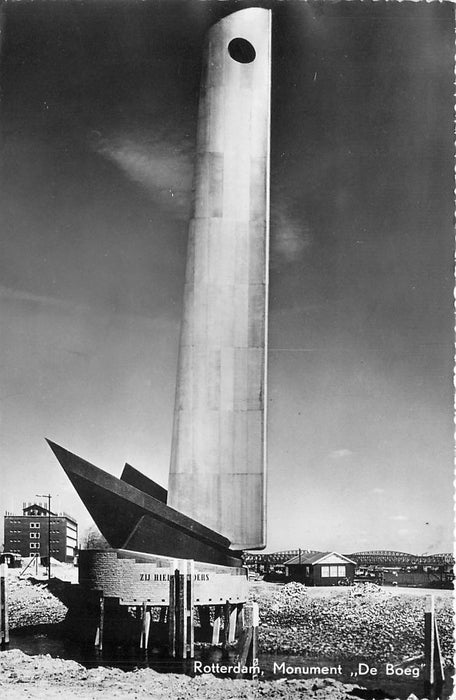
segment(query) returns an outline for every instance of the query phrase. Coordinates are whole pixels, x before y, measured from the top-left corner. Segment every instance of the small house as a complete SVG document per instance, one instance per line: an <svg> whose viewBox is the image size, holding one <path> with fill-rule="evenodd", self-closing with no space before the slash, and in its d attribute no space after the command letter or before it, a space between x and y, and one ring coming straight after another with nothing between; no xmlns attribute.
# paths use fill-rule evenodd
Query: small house
<svg viewBox="0 0 456 700"><path fill-rule="evenodd" d="M22 560L19 554L14 553L10 552L2 552L0 555L0 564L6 564L8 568L20 568L22 565Z"/></svg>
<svg viewBox="0 0 456 700"><path fill-rule="evenodd" d="M322 586L349 585L353 584L356 565L356 562L343 555L336 552L318 552L313 554L301 553L285 562L285 572L288 579L302 583L308 586Z"/></svg>

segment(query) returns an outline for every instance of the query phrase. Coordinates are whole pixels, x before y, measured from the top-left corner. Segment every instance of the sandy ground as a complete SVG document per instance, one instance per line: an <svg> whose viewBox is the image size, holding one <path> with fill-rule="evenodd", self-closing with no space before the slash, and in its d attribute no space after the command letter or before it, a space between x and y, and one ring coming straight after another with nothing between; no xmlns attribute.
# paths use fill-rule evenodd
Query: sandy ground
<svg viewBox="0 0 456 700"><path fill-rule="evenodd" d="M23 566L20 568L8 569L8 574L10 579L22 575L24 579L31 578L44 582L48 581L48 568L40 565L36 566L30 559L25 558L23 561ZM70 564L63 563L51 558L51 577L72 583L78 583L78 568ZM28 565L28 568L24 568Z"/></svg>
<svg viewBox="0 0 456 700"><path fill-rule="evenodd" d="M336 680L328 679L262 681L221 679L207 673L193 678L175 674L160 674L148 668L127 673L117 669L99 668L88 670L73 661L65 661L47 656L33 657L27 656L18 650L0 652L0 697L9 699L24 698L73 698L88 700L99 698L133 699L140 698L176 700L253 700L266 697L278 700L298 700L302 699L325 700L353 700L358 685L344 685ZM409 695L410 700L415 700L415 696Z"/></svg>

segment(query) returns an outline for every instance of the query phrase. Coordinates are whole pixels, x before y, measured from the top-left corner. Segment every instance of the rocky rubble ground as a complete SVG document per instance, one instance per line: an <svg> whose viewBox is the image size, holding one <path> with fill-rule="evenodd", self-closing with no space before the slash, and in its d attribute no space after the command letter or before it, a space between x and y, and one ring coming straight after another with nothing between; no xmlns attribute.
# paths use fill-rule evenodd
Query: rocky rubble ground
<svg viewBox="0 0 456 700"><path fill-rule="evenodd" d="M329 599L322 597L311 597L304 585L297 583L290 583L273 592L256 591L252 597L259 603L260 615L259 644L261 651L265 652L327 658L336 655L341 659L358 657L398 663L406 658L421 655L424 651L424 598L405 594L397 595L388 590L370 583L342 589ZM453 662L453 616L450 598L441 599L436 597L436 612L443 654L447 665Z"/></svg>
<svg viewBox="0 0 456 700"><path fill-rule="evenodd" d="M34 582L28 579L21 579L17 576L8 576L8 609L10 629L32 625L58 623L64 620L67 610L64 604L48 590L48 582Z"/></svg>
<svg viewBox="0 0 456 700"><path fill-rule="evenodd" d="M424 598L403 593L399 595L371 584L332 591L327 595L317 595L300 584L291 583L281 587L260 586L252 591L252 598L259 602L260 612L259 644L260 652L299 656L353 660L357 656L361 658L399 662L405 658L418 656L423 652L424 614ZM265 696L285 700L297 698L340 700L356 697L356 686L343 684L331 678L264 681L233 680L205 675L193 678L172 674L161 674L147 668L126 673L118 669L102 668L87 670L78 663L44 656L28 656L17 650L0 652L0 698L79 698L91 700L96 697L116 698L169 698L173 700L218 700L257 699ZM66 606L49 591L47 582L21 580L13 576L9 579L9 612L11 629L32 625L59 623L65 618ZM453 622L450 597L436 596L436 610L445 662L449 665L452 661L452 642ZM58 580L50 584L52 590L58 590Z"/></svg>

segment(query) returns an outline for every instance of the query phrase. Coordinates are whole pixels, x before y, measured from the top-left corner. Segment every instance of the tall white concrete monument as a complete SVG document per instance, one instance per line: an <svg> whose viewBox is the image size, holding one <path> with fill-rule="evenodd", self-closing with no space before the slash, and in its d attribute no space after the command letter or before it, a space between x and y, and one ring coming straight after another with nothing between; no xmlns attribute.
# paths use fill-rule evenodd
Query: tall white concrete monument
<svg viewBox="0 0 456 700"><path fill-rule="evenodd" d="M195 167L193 216L190 225L168 491L127 463L119 479L48 439L49 444L105 538L116 550L187 559L235 568L243 576L241 550L265 547L266 504L265 499L266 457L266 369L268 288L271 12L257 7L232 13L214 25L208 34L203 63Z"/></svg>
<svg viewBox="0 0 456 700"><path fill-rule="evenodd" d="M268 277L271 34L271 12L260 8L250 8L236 12L222 19L209 30L205 51L199 108L193 215L190 224L169 483L168 505L228 538L232 549L252 549L265 547L266 504L265 499L266 455L266 368Z"/></svg>

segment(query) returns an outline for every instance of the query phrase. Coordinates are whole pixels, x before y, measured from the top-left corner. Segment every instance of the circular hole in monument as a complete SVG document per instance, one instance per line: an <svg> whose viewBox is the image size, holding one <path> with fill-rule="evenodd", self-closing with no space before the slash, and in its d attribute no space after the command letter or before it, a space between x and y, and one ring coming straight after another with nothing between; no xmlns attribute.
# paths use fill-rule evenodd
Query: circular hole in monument
<svg viewBox="0 0 456 700"><path fill-rule="evenodd" d="M231 57L238 62L243 63L248 63L253 62L256 56L256 52L253 46L250 42L245 39L241 38L233 38L228 45L228 51Z"/></svg>

